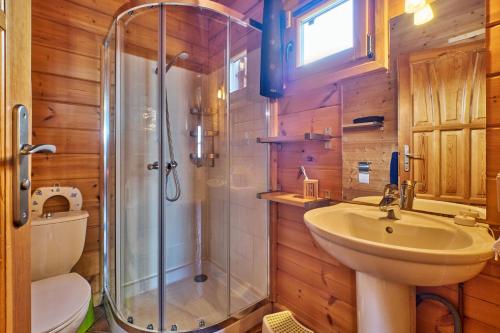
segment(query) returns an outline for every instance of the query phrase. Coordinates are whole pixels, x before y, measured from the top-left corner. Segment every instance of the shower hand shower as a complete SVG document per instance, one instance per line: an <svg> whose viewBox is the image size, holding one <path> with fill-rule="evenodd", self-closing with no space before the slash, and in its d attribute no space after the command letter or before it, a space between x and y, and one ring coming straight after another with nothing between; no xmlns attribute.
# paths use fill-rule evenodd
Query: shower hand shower
<svg viewBox="0 0 500 333"><path fill-rule="evenodd" d="M170 174L172 174L174 180L175 186L175 194L173 197L169 197L168 193L166 193L166 199L171 202L176 201L180 198L181 192L181 188L179 179L178 174L176 169L178 164L175 160L173 144L173 140L171 130L169 115L167 92L165 90L165 115L166 123L167 135L169 150L170 161L166 167L166 191L168 191L168 185ZM165 74L167 74L171 67L175 64L178 59L185 60L189 58L189 54L184 51L179 53L166 65L165 70Z"/></svg>

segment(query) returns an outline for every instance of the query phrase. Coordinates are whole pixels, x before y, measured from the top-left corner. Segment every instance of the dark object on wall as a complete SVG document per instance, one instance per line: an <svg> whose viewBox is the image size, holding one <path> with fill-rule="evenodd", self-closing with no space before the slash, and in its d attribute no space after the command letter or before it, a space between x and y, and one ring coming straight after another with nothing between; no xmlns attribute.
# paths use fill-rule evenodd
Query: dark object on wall
<svg viewBox="0 0 500 333"><path fill-rule="evenodd" d="M384 116L365 116L367 117L362 117L353 119L353 123L357 123L374 122L384 122Z"/></svg>
<svg viewBox="0 0 500 333"><path fill-rule="evenodd" d="M283 96L283 81L282 44L283 38L282 34L283 30L282 5L280 0L264 0L263 25L261 57L261 69L260 92L262 96L273 98L279 98Z"/></svg>
<svg viewBox="0 0 500 333"><path fill-rule="evenodd" d="M391 157L390 168L390 184L394 184L397 185L398 183L398 152L393 152Z"/></svg>

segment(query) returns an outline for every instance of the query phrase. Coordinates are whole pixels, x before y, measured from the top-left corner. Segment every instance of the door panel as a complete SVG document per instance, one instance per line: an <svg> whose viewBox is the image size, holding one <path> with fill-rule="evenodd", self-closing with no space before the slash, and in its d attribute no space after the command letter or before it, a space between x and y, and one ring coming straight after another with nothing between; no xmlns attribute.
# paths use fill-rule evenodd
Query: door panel
<svg viewBox="0 0 500 333"><path fill-rule="evenodd" d="M434 146L434 132L422 132L414 134L413 143L413 150L415 155L424 158L413 161L413 179L418 182L417 186L419 194L426 196L434 196L437 192L437 187L435 183L436 176L435 173L437 169L428 163L433 160L428 157L433 156Z"/></svg>
<svg viewBox="0 0 500 333"><path fill-rule="evenodd" d="M461 198L465 196L465 191L464 176L465 160L464 155L465 151L464 146L465 146L464 133L461 129L454 131L442 131L440 134L441 161L440 165L441 195L447 197L454 197Z"/></svg>
<svg viewBox="0 0 500 333"><path fill-rule="evenodd" d="M7 0L1 2L1 8L6 10L0 12L1 46L0 58L5 72L1 73L0 93L1 97L0 108L0 158L2 162L0 166L0 218L2 222L0 232L0 269L1 273L0 282L0 332L31 332L30 297L31 280L30 271L30 223L18 228L13 225L13 203L12 188L13 156L18 153L18 147L12 147L13 113L14 107L19 104L25 105L31 111L31 0Z"/></svg>
<svg viewBox="0 0 500 333"><path fill-rule="evenodd" d="M465 203L486 204L485 189L486 185L485 162L486 95L485 52L482 43L471 43L463 45L400 56L398 60L399 102L399 140L400 152L404 151L404 145L412 146L410 170L405 172L403 167L400 173L401 180L410 178L419 182L416 189L420 197Z"/></svg>
<svg viewBox="0 0 500 333"><path fill-rule="evenodd" d="M470 198L476 200L486 200L486 129L477 129L475 130L471 130L471 154L470 158L471 162L470 179Z"/></svg>

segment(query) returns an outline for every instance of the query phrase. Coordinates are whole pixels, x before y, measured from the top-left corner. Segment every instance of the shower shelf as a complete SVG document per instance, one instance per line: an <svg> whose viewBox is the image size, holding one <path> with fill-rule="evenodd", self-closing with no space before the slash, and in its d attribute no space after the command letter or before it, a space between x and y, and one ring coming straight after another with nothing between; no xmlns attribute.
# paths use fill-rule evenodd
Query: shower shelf
<svg viewBox="0 0 500 333"><path fill-rule="evenodd" d="M206 130L203 132L203 136L206 137L213 137L218 136L219 132L217 131L210 130ZM198 135L197 131L195 130L191 130L190 132L190 136L193 137L197 137Z"/></svg>
<svg viewBox="0 0 500 333"><path fill-rule="evenodd" d="M257 138L257 143L284 143L293 142L314 141L322 141L324 142L332 140L334 138L332 135L326 134L314 133L310 132L303 135L291 136L262 137Z"/></svg>
<svg viewBox="0 0 500 333"><path fill-rule="evenodd" d="M317 208L322 207L328 206L331 202L331 200L326 198L310 199L305 199L302 195L294 193L290 193L278 191L273 191L271 192L265 192L257 194L257 198L260 199L268 200L273 202L285 204L304 208L305 210L309 210Z"/></svg>
<svg viewBox="0 0 500 333"><path fill-rule="evenodd" d="M210 108L206 108L202 110L201 110L197 108L191 108L190 110L190 114L195 115L210 116L214 116L218 113L216 111L212 111Z"/></svg>

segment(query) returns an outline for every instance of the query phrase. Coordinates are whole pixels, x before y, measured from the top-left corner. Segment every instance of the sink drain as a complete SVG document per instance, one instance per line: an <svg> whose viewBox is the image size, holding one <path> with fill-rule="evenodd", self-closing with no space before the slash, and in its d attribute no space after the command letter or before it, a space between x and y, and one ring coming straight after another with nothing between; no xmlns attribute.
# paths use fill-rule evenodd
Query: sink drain
<svg viewBox="0 0 500 333"><path fill-rule="evenodd" d="M385 228L385 229L387 233L392 234L394 231L392 227L388 226Z"/></svg>

